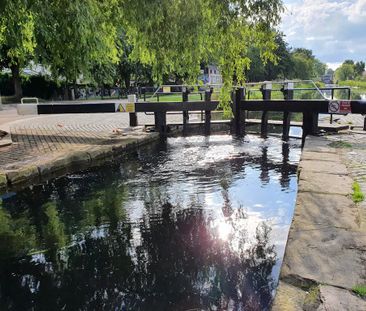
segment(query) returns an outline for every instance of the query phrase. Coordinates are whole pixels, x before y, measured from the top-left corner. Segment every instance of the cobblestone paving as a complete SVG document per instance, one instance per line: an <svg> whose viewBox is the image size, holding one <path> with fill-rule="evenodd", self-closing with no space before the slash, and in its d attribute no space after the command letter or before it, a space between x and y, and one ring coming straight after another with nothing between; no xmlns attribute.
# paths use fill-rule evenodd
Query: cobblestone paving
<svg viewBox="0 0 366 311"><path fill-rule="evenodd" d="M21 161L25 161L46 155L55 152L78 149L88 146L109 144L132 133L129 127L129 115L123 113L119 114L72 114L39 116L37 117L18 120L8 124L9 130L13 143L12 145L0 148L0 167L4 169ZM140 125L150 124L154 124L154 116L138 113L138 121ZM171 114L167 116L167 122L178 122L182 120L182 115ZM192 116L191 120L195 120L195 116ZM142 130L141 127L136 130Z"/></svg>

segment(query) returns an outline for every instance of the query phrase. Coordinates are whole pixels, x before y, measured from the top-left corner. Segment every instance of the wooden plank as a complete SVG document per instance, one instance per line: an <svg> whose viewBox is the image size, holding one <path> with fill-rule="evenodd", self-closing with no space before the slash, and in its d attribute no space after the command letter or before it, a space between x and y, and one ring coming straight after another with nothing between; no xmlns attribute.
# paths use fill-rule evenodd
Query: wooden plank
<svg viewBox="0 0 366 311"><path fill-rule="evenodd" d="M290 101L282 100L252 100L248 101L241 101L241 109L253 111L278 111L285 112L283 111L293 112L309 112L328 113L328 101L322 100L306 100L308 101L300 100L294 100Z"/></svg>
<svg viewBox="0 0 366 311"><path fill-rule="evenodd" d="M166 112L171 111L212 111L216 109L220 101L203 102L205 101L193 101L191 102L176 102L154 103L145 102L141 103L136 103L135 106L136 112L153 112L164 111Z"/></svg>
<svg viewBox="0 0 366 311"><path fill-rule="evenodd" d="M55 114L76 113L111 113L116 112L115 105L114 103L91 103L87 104L40 104L37 106L38 114Z"/></svg>

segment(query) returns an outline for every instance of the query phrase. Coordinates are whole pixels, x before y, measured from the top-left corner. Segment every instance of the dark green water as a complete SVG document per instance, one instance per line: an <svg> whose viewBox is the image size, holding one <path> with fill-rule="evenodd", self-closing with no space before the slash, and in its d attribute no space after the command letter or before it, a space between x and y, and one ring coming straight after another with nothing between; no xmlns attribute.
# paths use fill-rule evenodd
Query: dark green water
<svg viewBox="0 0 366 311"><path fill-rule="evenodd" d="M98 169L71 175L13 193L3 195L0 210L0 310L269 310L277 282L287 236L293 213L297 190L296 171L300 155L300 141L290 141L289 145L276 138L262 139L248 134L242 141L223 134L223 136L175 138L142 148L138 152Z"/></svg>

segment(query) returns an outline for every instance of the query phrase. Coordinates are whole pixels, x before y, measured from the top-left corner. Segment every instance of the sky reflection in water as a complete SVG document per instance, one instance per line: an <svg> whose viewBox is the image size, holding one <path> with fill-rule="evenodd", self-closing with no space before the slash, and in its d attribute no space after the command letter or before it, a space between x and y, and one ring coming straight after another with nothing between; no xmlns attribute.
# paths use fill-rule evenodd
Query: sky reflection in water
<svg viewBox="0 0 366 311"><path fill-rule="evenodd" d="M299 141L291 141L289 145L274 137L264 140L248 134L242 141L223 134L223 136L174 138L140 149L136 154L122 158L116 163L91 171L72 175L21 191L14 196L6 196L0 209L0 307L11 310L155 310L265 310L269 308L277 280L296 197L296 170L300 154Z"/></svg>

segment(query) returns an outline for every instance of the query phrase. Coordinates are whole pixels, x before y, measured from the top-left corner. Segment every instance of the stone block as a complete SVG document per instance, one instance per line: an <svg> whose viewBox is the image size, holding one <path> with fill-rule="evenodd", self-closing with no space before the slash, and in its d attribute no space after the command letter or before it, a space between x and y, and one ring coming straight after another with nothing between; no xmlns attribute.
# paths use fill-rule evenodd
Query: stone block
<svg viewBox="0 0 366 311"><path fill-rule="evenodd" d="M306 296L306 292L296 287L280 281L277 289L275 299L271 311L302 311L305 297Z"/></svg>
<svg viewBox="0 0 366 311"><path fill-rule="evenodd" d="M349 176L345 175L339 175L324 173L310 172L312 171L303 170L300 172L299 183L299 192L311 192L329 194L350 195L352 192L352 188L353 180ZM337 172L337 167L334 167L334 171Z"/></svg>
<svg viewBox="0 0 366 311"><path fill-rule="evenodd" d="M35 181L38 181L40 176L39 173L37 166L33 165L29 166L27 166L12 170L6 172L6 174L8 182L12 185L27 184L31 183Z"/></svg>
<svg viewBox="0 0 366 311"><path fill-rule="evenodd" d="M99 161L113 156L113 151L112 146L98 146L94 147L88 148L86 152L89 154L90 159L92 163L95 163Z"/></svg>
<svg viewBox="0 0 366 311"><path fill-rule="evenodd" d="M321 194L310 192L300 192L298 194L292 227L295 231L303 231L316 230L329 227L331 226L355 231L360 230L359 223L359 212L357 207L349 197L340 195Z"/></svg>
<svg viewBox="0 0 366 311"><path fill-rule="evenodd" d="M301 161L306 160L315 160L327 162L338 162L340 161L340 157L339 155L335 153L323 152L318 152L308 151L307 149L303 151L301 157Z"/></svg>
<svg viewBox="0 0 366 311"><path fill-rule="evenodd" d="M299 169L302 171L310 172L323 173L331 174L344 175L348 174L348 171L346 166L339 161L334 161L314 160L310 160L302 159L299 165Z"/></svg>
<svg viewBox="0 0 366 311"><path fill-rule="evenodd" d="M365 274L366 250L366 241L364 232L354 232L334 227L328 227L324 226L323 228L303 230L296 230L292 227L290 231L281 272L281 279L291 279L298 278L312 280L319 284L326 284L351 289L355 284L366 284Z"/></svg>
<svg viewBox="0 0 366 311"><path fill-rule="evenodd" d="M0 172L0 190L3 190L7 188L7 182L8 184L6 173L4 172Z"/></svg>
<svg viewBox="0 0 366 311"><path fill-rule="evenodd" d="M366 300L363 299L357 296L353 293L347 290L330 286L320 286L320 298L322 303L317 310L320 311L357 311L366 310Z"/></svg>

